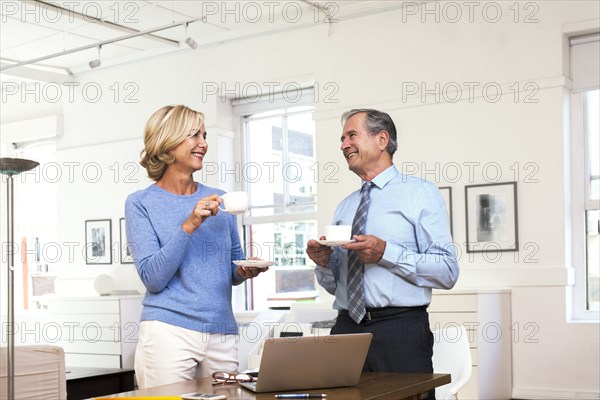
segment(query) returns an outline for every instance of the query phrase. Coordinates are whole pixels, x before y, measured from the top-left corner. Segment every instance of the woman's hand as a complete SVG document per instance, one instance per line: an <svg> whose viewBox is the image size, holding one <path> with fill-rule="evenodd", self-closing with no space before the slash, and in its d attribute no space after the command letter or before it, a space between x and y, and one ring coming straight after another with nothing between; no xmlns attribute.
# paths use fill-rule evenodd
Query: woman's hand
<svg viewBox="0 0 600 400"><path fill-rule="evenodd" d="M221 198L216 193L199 200L195 205L190 215L181 226L183 230L189 234L191 234L202 225L201 224L209 217L217 215L219 210L219 206L222 202Z"/></svg>
<svg viewBox="0 0 600 400"><path fill-rule="evenodd" d="M253 278L269 269L268 267L264 268L250 267L242 266L238 266L236 269L237 274L244 279L249 279Z"/></svg>
<svg viewBox="0 0 600 400"><path fill-rule="evenodd" d="M250 279L255 277L260 273L268 271L269 267L263 268L252 267L242 266L238 266L236 269L237 274L244 279ZM250 260L260 260L260 258L256 257L251 257L247 259Z"/></svg>

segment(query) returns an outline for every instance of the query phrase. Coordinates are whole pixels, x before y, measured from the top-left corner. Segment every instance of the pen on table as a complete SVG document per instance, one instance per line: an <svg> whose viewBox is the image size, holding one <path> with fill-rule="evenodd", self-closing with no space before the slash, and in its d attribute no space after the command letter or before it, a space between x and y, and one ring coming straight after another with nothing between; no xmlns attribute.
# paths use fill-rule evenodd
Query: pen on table
<svg viewBox="0 0 600 400"><path fill-rule="evenodd" d="M286 399L291 399L310 398L323 398L327 397L327 394L310 394L306 393L308 394L277 394L274 396L275 398Z"/></svg>

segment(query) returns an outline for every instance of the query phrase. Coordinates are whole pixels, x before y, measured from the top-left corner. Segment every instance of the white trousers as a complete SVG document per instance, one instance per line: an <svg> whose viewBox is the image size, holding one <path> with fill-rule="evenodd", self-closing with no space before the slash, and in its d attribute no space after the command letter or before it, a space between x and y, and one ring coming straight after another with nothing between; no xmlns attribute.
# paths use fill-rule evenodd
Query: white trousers
<svg viewBox="0 0 600 400"><path fill-rule="evenodd" d="M142 321L140 325L139 340L136 348L135 359L135 371L138 384L140 389L209 376L216 371L236 372L238 367L237 350L237 335L212 334L190 330L158 321Z"/></svg>

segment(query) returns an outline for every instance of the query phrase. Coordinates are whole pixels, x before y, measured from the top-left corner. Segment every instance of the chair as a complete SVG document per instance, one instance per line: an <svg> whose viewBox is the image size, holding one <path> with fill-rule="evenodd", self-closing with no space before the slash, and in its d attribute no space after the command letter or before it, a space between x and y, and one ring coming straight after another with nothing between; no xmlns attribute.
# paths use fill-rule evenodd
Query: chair
<svg viewBox="0 0 600 400"><path fill-rule="evenodd" d="M14 362L15 379L14 394L16 399L20 400L29 399L34 400L47 399L65 400L67 397L66 384L65 357L63 348L49 345L26 345L15 347L15 358ZM0 350L0 399L7 399L7 348L3 346Z"/></svg>
<svg viewBox="0 0 600 400"><path fill-rule="evenodd" d="M468 382L471 376L472 367L468 336L465 327L455 325L434 331L433 362L433 368L435 373L450 373L452 379L451 383L436 388L436 399L440 400L451 399L458 399L458 393Z"/></svg>

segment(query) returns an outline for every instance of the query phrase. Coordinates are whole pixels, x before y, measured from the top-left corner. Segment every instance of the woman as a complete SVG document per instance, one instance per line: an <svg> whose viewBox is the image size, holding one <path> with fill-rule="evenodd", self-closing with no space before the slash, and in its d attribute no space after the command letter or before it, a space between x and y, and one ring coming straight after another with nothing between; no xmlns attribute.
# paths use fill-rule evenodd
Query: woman
<svg viewBox="0 0 600 400"><path fill-rule="evenodd" d="M131 194L126 200L125 209L128 243L140 277L147 290L143 302L139 338L135 358L136 377L140 388L156 386L210 375L213 371L237 371L237 326L231 306L232 285L237 285L265 270L247 267L236 267L231 260L244 259L234 215L218 211L223 191L194 182L192 174L201 169L208 149L203 114L181 105L164 107L154 113L146 123L141 164L156 183L143 190Z"/></svg>

